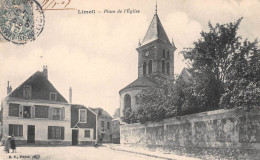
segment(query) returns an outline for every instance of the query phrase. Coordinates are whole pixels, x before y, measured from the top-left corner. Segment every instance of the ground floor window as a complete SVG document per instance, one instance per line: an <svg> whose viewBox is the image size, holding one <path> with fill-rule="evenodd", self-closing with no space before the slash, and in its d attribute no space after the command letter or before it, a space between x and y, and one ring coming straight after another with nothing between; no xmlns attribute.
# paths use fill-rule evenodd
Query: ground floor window
<svg viewBox="0 0 260 160"><path fill-rule="evenodd" d="M90 130L85 130L85 138L90 138Z"/></svg>
<svg viewBox="0 0 260 160"><path fill-rule="evenodd" d="M23 125L9 124L9 135L13 135L12 134L15 136L23 136Z"/></svg>
<svg viewBox="0 0 260 160"><path fill-rule="evenodd" d="M59 139L64 140L64 127L58 126L48 126L48 139Z"/></svg>

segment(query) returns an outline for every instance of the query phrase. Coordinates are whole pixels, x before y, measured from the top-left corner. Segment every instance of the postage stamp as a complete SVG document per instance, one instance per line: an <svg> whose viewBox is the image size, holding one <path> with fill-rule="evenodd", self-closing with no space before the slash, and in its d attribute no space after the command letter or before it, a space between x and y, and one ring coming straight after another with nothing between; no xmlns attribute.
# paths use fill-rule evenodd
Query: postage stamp
<svg viewBox="0 0 260 160"><path fill-rule="evenodd" d="M8 41L12 42L16 44L24 44L28 42L28 41L32 41L36 39L41 33L44 27L45 20L44 17L44 13L41 6L40 5L36 0L4 0L1 6L0 7L0 32L3 37Z"/></svg>

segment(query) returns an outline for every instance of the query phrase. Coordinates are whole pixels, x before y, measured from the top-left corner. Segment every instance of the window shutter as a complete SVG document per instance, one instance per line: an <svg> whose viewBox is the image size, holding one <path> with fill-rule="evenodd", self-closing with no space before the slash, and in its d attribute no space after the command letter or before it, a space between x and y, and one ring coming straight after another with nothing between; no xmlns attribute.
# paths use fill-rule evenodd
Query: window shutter
<svg viewBox="0 0 260 160"><path fill-rule="evenodd" d="M9 135L13 134L13 124L9 124Z"/></svg>
<svg viewBox="0 0 260 160"><path fill-rule="evenodd" d="M61 140L64 140L64 127L61 127Z"/></svg>
<svg viewBox="0 0 260 160"><path fill-rule="evenodd" d="M21 132L20 130L21 134L19 135L23 136L23 125L21 125Z"/></svg>
<svg viewBox="0 0 260 160"><path fill-rule="evenodd" d="M31 118L35 118L35 106L32 106L31 109Z"/></svg>
<svg viewBox="0 0 260 160"><path fill-rule="evenodd" d="M88 110L86 108L86 123L88 123Z"/></svg>
<svg viewBox="0 0 260 160"><path fill-rule="evenodd" d="M53 119L53 114L52 113L53 111L51 110L53 110L50 106L49 109L49 119Z"/></svg>
<svg viewBox="0 0 260 160"><path fill-rule="evenodd" d="M65 110L64 106L61 110L61 120L64 120L65 118Z"/></svg>
<svg viewBox="0 0 260 160"><path fill-rule="evenodd" d="M52 135L52 127L50 126L48 126L48 139L51 139L52 138L51 133Z"/></svg>
<svg viewBox="0 0 260 160"><path fill-rule="evenodd" d="M23 106L21 105L19 105L19 117L23 117Z"/></svg>

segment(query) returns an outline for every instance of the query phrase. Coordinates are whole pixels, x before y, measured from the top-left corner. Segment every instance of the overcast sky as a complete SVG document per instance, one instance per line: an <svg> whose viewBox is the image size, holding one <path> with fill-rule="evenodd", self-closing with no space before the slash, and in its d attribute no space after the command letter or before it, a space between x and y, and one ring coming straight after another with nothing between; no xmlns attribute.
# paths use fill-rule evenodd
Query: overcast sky
<svg viewBox="0 0 260 160"><path fill-rule="evenodd" d="M135 9L141 12L137 14L108 14L102 13L79 15L77 10L57 11L45 11L45 26L43 31L37 39L24 45L16 45L9 42L4 43L0 43L0 98L6 97L7 80L9 80L14 90L17 87L36 71L41 70L43 65L48 65L49 79L59 92L68 100L69 94L69 87L71 86L73 90L73 103L80 104L84 104L91 107L99 107L103 108L111 114L119 107L119 90L126 86L137 78L137 48L139 39L142 40L147 30L155 11L155 0L71 0L69 7L81 10L91 10L102 11L105 9L115 10L122 9ZM178 53L185 47L192 47L192 42L197 40L200 36L200 32L208 30L208 21L210 20L213 24L217 23L223 23L234 22L241 17L244 17L239 29L238 34L245 38L252 40L259 37L260 19L260 0L164 0L162 1L158 0L158 15L167 34L170 40L173 39L177 48L175 52L175 74L181 73L182 68L186 66L182 56ZM39 0L40 3L44 0Z"/></svg>

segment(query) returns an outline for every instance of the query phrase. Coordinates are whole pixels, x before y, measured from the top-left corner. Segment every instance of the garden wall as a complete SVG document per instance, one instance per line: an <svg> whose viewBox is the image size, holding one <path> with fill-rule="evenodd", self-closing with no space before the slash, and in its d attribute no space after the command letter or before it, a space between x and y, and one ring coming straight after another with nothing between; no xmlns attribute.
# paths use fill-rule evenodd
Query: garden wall
<svg viewBox="0 0 260 160"><path fill-rule="evenodd" d="M228 148L245 148L260 149L260 108L249 111L251 112L231 110L219 110L195 114L179 117L164 120L160 122L141 124L140 123L121 125L120 128L120 136L121 144L125 144L129 143L136 144L145 145L153 147L193 147Z"/></svg>

